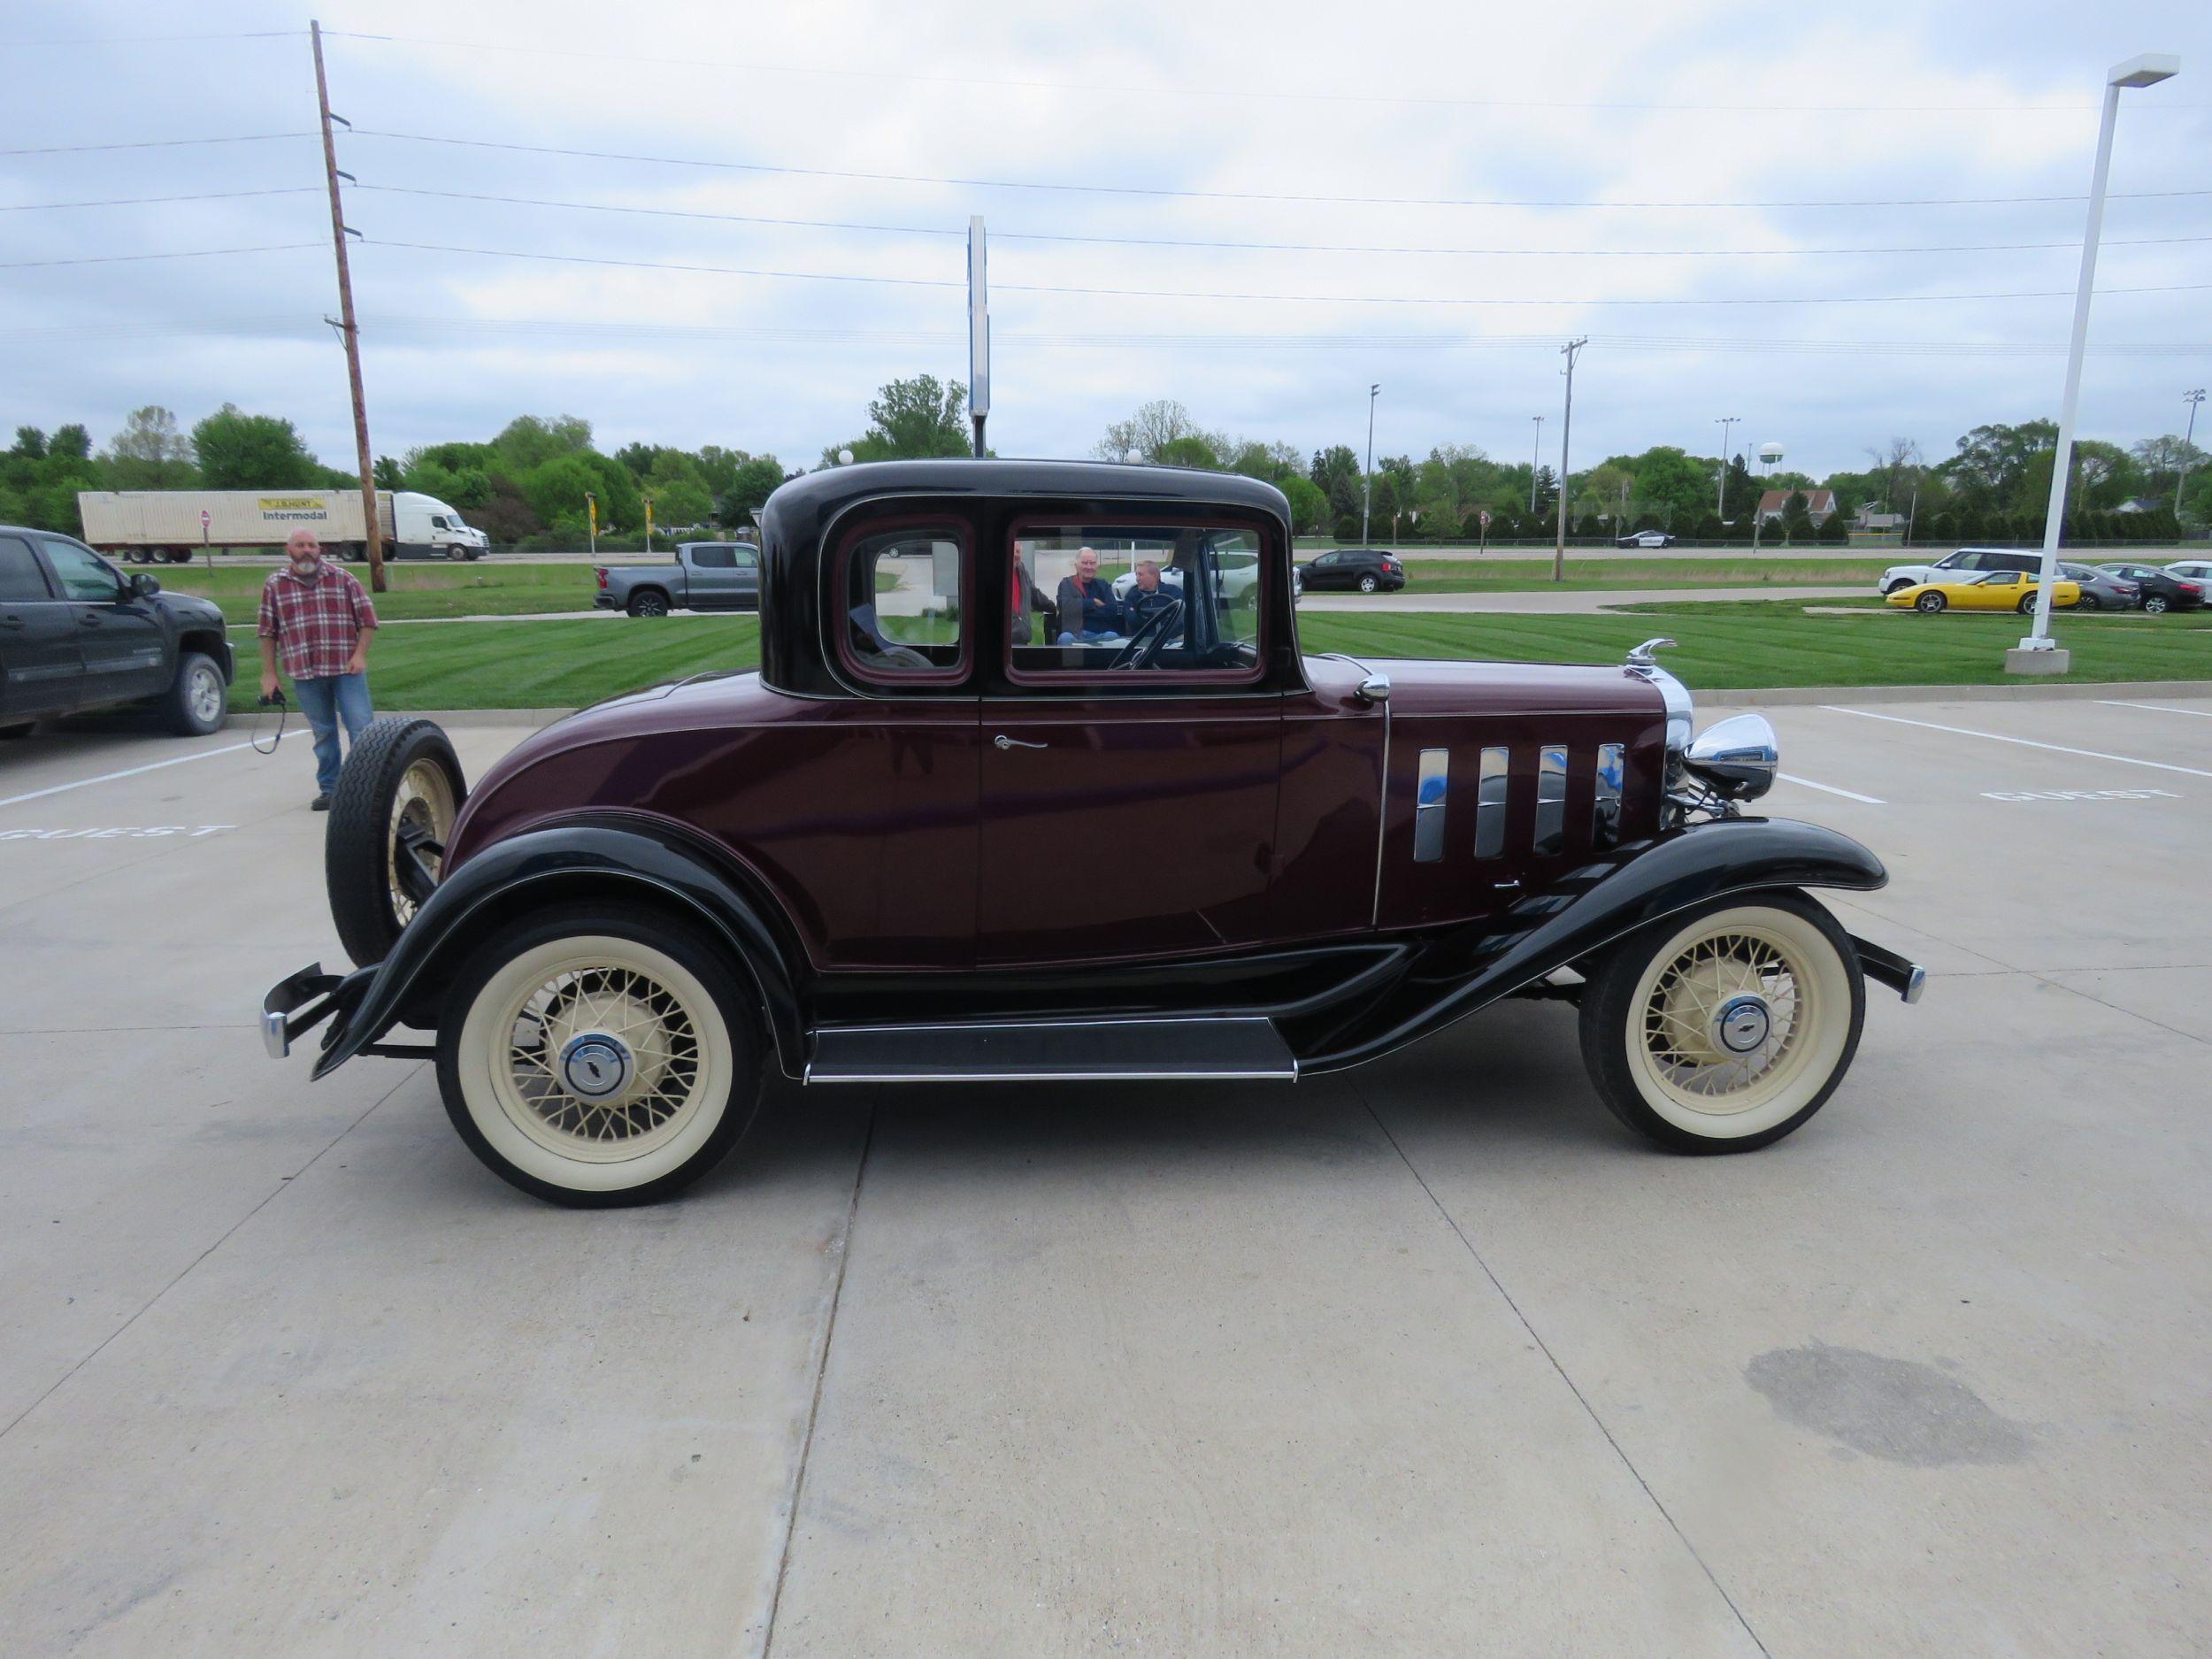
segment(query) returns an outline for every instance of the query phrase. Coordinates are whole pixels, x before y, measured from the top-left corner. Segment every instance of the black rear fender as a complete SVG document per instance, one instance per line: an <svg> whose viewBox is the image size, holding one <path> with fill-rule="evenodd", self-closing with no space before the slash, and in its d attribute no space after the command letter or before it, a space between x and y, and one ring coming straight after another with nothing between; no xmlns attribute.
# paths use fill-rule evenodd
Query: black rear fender
<svg viewBox="0 0 2212 1659"><path fill-rule="evenodd" d="M1302 1072L1337 1070L1376 1058L1438 1030L1559 970L1586 961L1639 928L1723 897L1810 887L1873 890L1886 884L1887 872L1874 854L1848 837L1816 826L1789 820L1735 819L1702 822L1622 849L1611 858L1586 867L1561 887L1525 897L1494 924L1435 942L1410 967L1403 980L1358 1011L1292 1034Z"/></svg>
<svg viewBox="0 0 2212 1659"><path fill-rule="evenodd" d="M366 984L340 995L341 1011L313 1071L318 1079L367 1048L400 1022L435 1025L438 997L471 951L503 923L556 903L608 898L657 904L701 925L728 949L734 964L757 990L764 1029L787 1076L801 1075L805 1057L791 949L779 935L773 909L729 863L677 826L639 822L574 822L540 827L495 842L442 880L400 935L386 960L352 978Z"/></svg>

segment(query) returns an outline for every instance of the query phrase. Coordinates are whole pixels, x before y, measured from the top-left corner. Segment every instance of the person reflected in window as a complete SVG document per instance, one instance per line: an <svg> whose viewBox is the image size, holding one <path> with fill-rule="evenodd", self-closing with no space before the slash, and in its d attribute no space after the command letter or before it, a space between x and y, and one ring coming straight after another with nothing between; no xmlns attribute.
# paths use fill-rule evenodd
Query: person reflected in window
<svg viewBox="0 0 2212 1659"><path fill-rule="evenodd" d="M1026 563L1022 544L1018 540L1013 543L1011 576L1009 600L1009 622L1011 643L1027 646L1041 634L1048 638L1052 629L1051 608L1037 586ZM1033 615L1046 618L1041 629L1033 624Z"/></svg>
<svg viewBox="0 0 2212 1659"><path fill-rule="evenodd" d="M1139 559L1135 568L1135 580L1124 601L1122 627L1125 634L1133 636L1153 615L1179 601L1178 593L1162 584L1159 564L1156 559Z"/></svg>
<svg viewBox="0 0 2212 1659"><path fill-rule="evenodd" d="M1061 631L1056 642L1062 646L1118 639L1122 611L1109 585L1098 577L1099 557L1094 549L1086 546L1078 550L1075 573L1061 581L1056 595Z"/></svg>

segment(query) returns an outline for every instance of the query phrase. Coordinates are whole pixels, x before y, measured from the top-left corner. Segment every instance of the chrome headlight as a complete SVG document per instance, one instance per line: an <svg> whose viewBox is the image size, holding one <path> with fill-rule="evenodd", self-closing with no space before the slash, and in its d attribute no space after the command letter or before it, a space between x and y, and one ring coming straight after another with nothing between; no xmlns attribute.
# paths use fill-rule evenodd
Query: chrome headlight
<svg viewBox="0 0 2212 1659"><path fill-rule="evenodd" d="M1728 801L1757 799L1770 789L1778 770L1778 753L1775 734L1767 719L1756 714L1741 714L1717 723L1690 742L1681 759L1684 769Z"/></svg>

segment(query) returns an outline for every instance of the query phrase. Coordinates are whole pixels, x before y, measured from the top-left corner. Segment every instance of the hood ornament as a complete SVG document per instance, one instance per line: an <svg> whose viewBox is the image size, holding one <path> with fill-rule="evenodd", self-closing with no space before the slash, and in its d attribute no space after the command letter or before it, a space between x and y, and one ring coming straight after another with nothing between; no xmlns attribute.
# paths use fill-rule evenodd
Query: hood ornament
<svg viewBox="0 0 2212 1659"><path fill-rule="evenodd" d="M1632 649L1627 655L1625 667L1630 672L1648 673L1658 670L1658 664L1653 653L1660 649L1675 648L1678 642L1671 638L1661 636L1649 639Z"/></svg>

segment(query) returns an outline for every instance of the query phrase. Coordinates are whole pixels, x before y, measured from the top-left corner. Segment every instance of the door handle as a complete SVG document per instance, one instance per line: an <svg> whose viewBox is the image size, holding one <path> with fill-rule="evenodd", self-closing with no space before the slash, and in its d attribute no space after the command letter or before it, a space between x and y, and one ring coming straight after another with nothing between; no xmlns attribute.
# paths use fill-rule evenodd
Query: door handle
<svg viewBox="0 0 2212 1659"><path fill-rule="evenodd" d="M1048 747L1043 743L1021 741L1002 733L995 736L993 741L995 747L1002 751L1018 748L1028 749L1042 749Z"/></svg>
<svg viewBox="0 0 2212 1659"><path fill-rule="evenodd" d="M0 618L0 626L13 629L19 629L27 626L21 617L12 614Z"/></svg>
<svg viewBox="0 0 2212 1659"><path fill-rule="evenodd" d="M101 619L96 614L81 614L78 618L79 625L85 626L100 626Z"/></svg>

